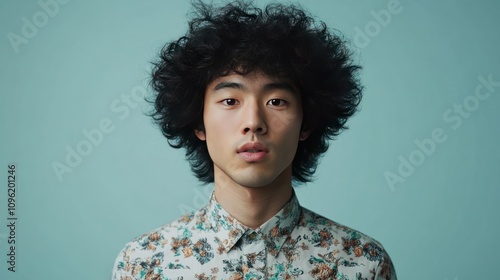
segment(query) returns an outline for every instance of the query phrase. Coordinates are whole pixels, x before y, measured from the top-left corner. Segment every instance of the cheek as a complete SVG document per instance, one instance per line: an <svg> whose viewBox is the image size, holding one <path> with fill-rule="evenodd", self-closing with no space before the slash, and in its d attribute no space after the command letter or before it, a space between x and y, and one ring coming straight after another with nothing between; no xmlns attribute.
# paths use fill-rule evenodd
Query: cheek
<svg viewBox="0 0 500 280"><path fill-rule="evenodd" d="M223 111L215 110L207 110L204 116L205 133L207 140L207 147L210 149L216 149L227 144L222 142L229 140L231 136L234 132L236 128L236 118L228 116L228 114Z"/></svg>
<svg viewBox="0 0 500 280"><path fill-rule="evenodd" d="M299 114L295 114L290 113L286 114L272 114L269 119L269 129L273 132L277 134L281 134L286 137L290 137L294 138L300 134L300 130L302 121L302 116Z"/></svg>

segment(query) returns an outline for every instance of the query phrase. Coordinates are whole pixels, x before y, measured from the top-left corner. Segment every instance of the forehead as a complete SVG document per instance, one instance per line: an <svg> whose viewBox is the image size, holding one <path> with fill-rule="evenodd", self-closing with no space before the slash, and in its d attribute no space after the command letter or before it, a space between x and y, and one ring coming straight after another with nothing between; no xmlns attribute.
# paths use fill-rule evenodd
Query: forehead
<svg viewBox="0 0 500 280"><path fill-rule="evenodd" d="M294 82L288 79L273 77L260 72L255 71L244 75L236 73L231 73L227 75L217 77L207 85L206 90L215 92L225 88L233 88L244 91L266 91L278 89L288 91L295 95L299 95L299 90Z"/></svg>

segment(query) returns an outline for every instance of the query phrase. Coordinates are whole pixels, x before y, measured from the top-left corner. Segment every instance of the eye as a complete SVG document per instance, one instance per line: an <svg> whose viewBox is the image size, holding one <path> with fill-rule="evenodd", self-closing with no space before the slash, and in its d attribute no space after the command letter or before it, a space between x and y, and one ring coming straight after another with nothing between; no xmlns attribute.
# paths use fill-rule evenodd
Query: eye
<svg viewBox="0 0 500 280"><path fill-rule="evenodd" d="M239 102L235 99L228 98L230 99L226 99L222 100L222 104L226 105L227 106L233 106L237 104Z"/></svg>
<svg viewBox="0 0 500 280"><path fill-rule="evenodd" d="M268 101L268 105L277 106L277 107L286 105L287 102L285 100L281 99L272 99Z"/></svg>

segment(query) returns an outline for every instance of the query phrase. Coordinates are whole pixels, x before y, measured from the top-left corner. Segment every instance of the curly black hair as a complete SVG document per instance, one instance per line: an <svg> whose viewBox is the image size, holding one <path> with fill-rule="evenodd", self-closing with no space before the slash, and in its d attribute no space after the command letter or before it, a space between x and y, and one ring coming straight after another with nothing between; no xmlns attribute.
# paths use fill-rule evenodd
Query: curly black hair
<svg viewBox="0 0 500 280"><path fill-rule="evenodd" d="M271 77L280 78L294 81L298 88L302 97L303 119L302 128L311 132L307 139L299 142L297 151L292 164L293 181L300 184L311 181L320 157L328 150L330 140L334 139L346 126L346 120L355 113L362 97L362 89L357 74L361 67L353 63L352 53L347 47L347 43L337 31L330 31L324 22L318 22L299 6L270 3L262 10L249 1L235 1L219 7L207 4L200 0L193 3L194 11L186 34L177 40L166 44L162 49L152 71L151 85L156 93L150 101L155 104L151 116L160 127L170 146L177 148L186 148L186 156L196 177L204 184L214 182L213 163L209 155L206 143L197 138L194 131L203 129L203 105L206 86L216 78L233 73L244 75L254 71L259 71Z"/></svg>

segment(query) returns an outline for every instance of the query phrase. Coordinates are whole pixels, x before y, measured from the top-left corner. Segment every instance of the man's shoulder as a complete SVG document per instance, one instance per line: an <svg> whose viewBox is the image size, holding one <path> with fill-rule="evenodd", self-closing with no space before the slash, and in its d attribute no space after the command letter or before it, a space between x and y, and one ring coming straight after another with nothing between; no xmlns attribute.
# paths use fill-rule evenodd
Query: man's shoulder
<svg viewBox="0 0 500 280"><path fill-rule="evenodd" d="M209 226L206 221L205 208L198 209L200 210L187 213L172 221L159 227L134 238L124 246L120 254L124 259L145 258L149 258L161 255L162 257L172 251L172 249L176 247L176 243L181 242L185 239L188 239L192 236L198 234L194 231L204 231L208 230Z"/></svg>
<svg viewBox="0 0 500 280"><path fill-rule="evenodd" d="M209 228L205 214L206 208L188 213L171 222L139 236L133 239L125 245L116 258L113 271L113 279L127 279L131 275L141 275L150 271L156 272L162 267L170 269L179 269L186 268L178 260L181 255L187 253L182 251L182 244L189 243L192 236L202 235L201 232L207 232Z"/></svg>
<svg viewBox="0 0 500 280"><path fill-rule="evenodd" d="M372 237L360 231L332 220L314 212L306 208L302 208L302 212L297 229L302 238L308 241L321 252L323 248L332 253L332 249L339 255L343 255L351 257L359 257L363 256L372 261L380 261L385 257L386 253L381 243Z"/></svg>
<svg viewBox="0 0 500 280"><path fill-rule="evenodd" d="M323 232L330 232L334 238L349 238L356 237L356 238L366 242L372 242L381 245L378 241L370 236L353 228L337 222L315 212L301 206L302 210L302 214L298 226L303 230L314 232L320 231Z"/></svg>
<svg viewBox="0 0 500 280"><path fill-rule="evenodd" d="M326 264L330 264L336 268L336 273L343 275L371 275L376 277L373 279L397 279L392 262L388 254L380 243L375 239L357 230L334 221L303 207L293 240L298 245L302 248L304 255L308 256L308 262L315 268L310 271L314 274L319 271Z"/></svg>

